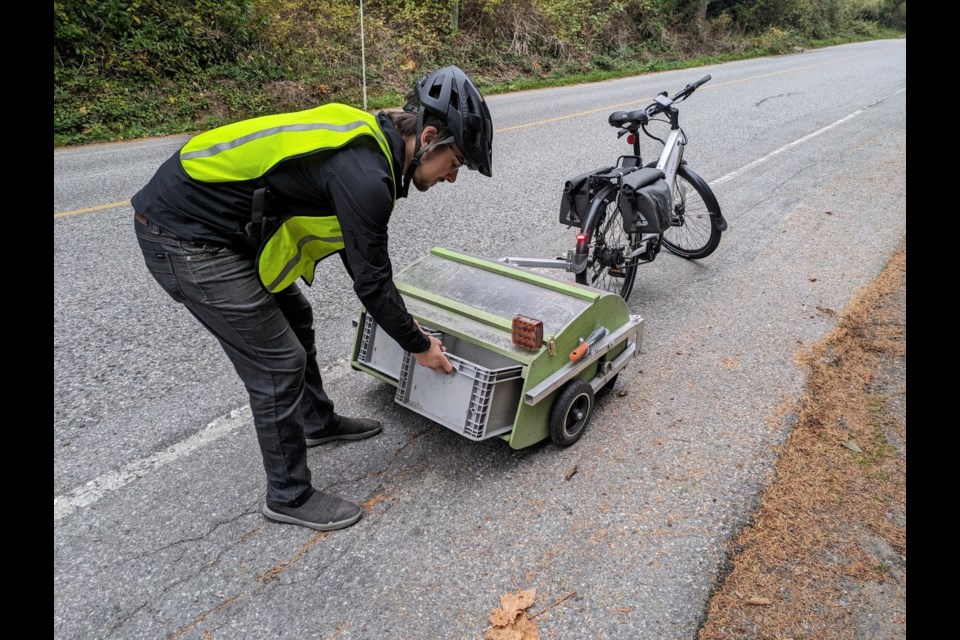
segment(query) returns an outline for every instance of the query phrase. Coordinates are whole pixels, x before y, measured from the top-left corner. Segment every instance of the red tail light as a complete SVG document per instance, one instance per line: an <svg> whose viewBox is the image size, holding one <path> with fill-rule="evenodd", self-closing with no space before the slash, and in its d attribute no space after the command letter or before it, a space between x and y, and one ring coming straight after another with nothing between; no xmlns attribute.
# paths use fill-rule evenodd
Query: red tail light
<svg viewBox="0 0 960 640"><path fill-rule="evenodd" d="M627 137L627 143L632 145L633 144L637 141L637 136L634 134L629 134Z"/></svg>
<svg viewBox="0 0 960 640"><path fill-rule="evenodd" d="M588 236L587 234L579 233L576 237L578 243L582 242L586 242L588 240Z"/></svg>
<svg viewBox="0 0 960 640"><path fill-rule="evenodd" d="M539 350L543 340L543 321L518 314L513 318L512 325L512 342L523 347L534 350Z"/></svg>

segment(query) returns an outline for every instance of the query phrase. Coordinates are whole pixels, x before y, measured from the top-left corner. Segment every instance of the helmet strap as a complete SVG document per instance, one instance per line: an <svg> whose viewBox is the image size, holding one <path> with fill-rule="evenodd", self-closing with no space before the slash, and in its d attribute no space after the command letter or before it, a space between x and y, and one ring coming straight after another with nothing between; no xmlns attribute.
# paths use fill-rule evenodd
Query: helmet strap
<svg viewBox="0 0 960 640"><path fill-rule="evenodd" d="M401 197L406 197L408 193L410 183L423 155L430 150L435 147L451 143L455 141L453 136L449 136L442 140L435 139L425 146L421 148L421 141L424 117L425 110L421 108L418 114L416 129L414 153L407 169L403 177L399 195Z"/></svg>
<svg viewBox="0 0 960 640"><path fill-rule="evenodd" d="M415 146L413 156L403 177L402 183L399 195L401 197L406 197L408 193L410 183L415 172L419 164L423 152L421 149L421 137L425 113L425 109L421 106L418 111L415 133Z"/></svg>

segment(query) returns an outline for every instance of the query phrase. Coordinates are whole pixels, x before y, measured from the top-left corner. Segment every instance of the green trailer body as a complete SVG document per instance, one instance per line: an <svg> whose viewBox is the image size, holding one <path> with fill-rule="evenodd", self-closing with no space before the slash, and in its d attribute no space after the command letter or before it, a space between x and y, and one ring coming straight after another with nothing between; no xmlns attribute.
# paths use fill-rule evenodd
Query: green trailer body
<svg viewBox="0 0 960 640"><path fill-rule="evenodd" d="M624 300L616 295L539 274L529 270L450 249L434 248L430 253L395 275L395 283L409 311L423 327L441 339L457 372L445 375L421 367L362 310L350 365L398 388L395 401L475 441L499 436L517 450L551 437L551 413L561 392L574 380L584 381L595 393L611 385L621 369L640 351L643 318L630 314ZM537 348L515 345L512 332L514 317L518 315L542 321L543 336ZM607 331L578 362L571 361L570 353L601 326Z"/></svg>

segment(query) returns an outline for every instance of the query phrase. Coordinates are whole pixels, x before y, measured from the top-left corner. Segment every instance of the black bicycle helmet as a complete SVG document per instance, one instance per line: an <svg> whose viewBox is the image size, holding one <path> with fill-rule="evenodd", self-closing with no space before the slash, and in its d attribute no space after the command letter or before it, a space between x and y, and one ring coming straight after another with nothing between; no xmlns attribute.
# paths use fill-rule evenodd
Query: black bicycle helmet
<svg viewBox="0 0 960 640"><path fill-rule="evenodd" d="M493 128L489 110L483 97L467 74L454 64L435 71L425 76L415 84L414 90L420 105L408 105L404 108L411 111L415 109L419 112L417 128L417 143L422 127L424 113L428 112L443 120L452 133L455 142L463 154L467 166L488 177L492 176L492 146Z"/></svg>

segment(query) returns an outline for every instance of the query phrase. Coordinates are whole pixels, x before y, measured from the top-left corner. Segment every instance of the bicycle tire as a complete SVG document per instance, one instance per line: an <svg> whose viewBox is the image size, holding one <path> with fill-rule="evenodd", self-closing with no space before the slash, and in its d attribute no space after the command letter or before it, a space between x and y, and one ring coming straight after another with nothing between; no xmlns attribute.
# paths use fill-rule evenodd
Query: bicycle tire
<svg viewBox="0 0 960 640"><path fill-rule="evenodd" d="M624 256L634 249L640 240L640 235L636 233L628 233L624 230L615 186L611 185L600 190L590 203L584 225L580 230L589 240L585 249L593 260L582 272L576 274L576 282L616 294L627 300L634 285L639 257L628 259Z"/></svg>
<svg viewBox="0 0 960 640"><path fill-rule="evenodd" d="M711 214L720 214L720 209L716 197L705 181L695 172L683 163L678 167L673 194L674 203L673 218L676 223L665 230L662 241L667 250L683 258L696 259L707 257L715 251L721 239L721 231L714 225Z"/></svg>

